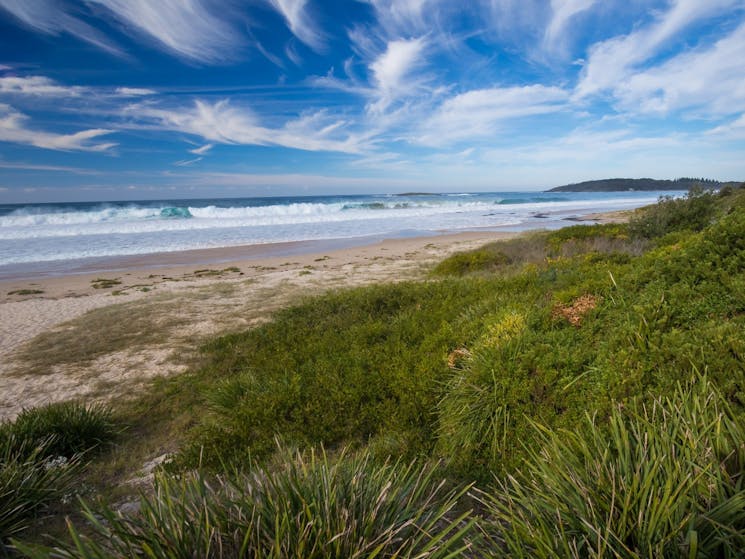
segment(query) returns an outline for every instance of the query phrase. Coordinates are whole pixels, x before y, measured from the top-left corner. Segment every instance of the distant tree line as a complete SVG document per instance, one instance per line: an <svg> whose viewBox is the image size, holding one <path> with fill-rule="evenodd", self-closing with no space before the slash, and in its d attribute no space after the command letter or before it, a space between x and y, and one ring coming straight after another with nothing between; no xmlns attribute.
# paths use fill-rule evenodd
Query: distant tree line
<svg viewBox="0 0 745 559"><path fill-rule="evenodd" d="M634 179L626 178L617 178L588 181L561 186L550 189L549 192L600 192L623 191L634 191L689 190L696 187L708 189L717 189L727 185L734 186L738 184L734 182L721 182L713 179L684 177L671 180L662 180L647 178Z"/></svg>

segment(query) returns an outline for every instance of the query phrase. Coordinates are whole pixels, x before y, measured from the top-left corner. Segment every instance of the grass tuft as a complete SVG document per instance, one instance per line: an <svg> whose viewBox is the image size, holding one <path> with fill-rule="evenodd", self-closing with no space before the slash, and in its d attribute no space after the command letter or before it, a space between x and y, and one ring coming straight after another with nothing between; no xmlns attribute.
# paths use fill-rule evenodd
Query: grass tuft
<svg viewBox="0 0 745 559"><path fill-rule="evenodd" d="M712 384L702 378L689 387L680 388L670 398L660 398L647 405L638 402L614 408L607 422L590 415L577 429L554 431L535 423L534 427L543 442L539 450L531 450L523 468L497 482L491 491L478 493L486 512L485 530L495 551L504 556L545 558L740 557L745 545L745 490L742 486L745 457L745 430Z"/></svg>
<svg viewBox="0 0 745 559"><path fill-rule="evenodd" d="M399 463L376 465L367 453L351 455L345 451L334 461L324 452L303 454L284 451L271 469L259 469L249 474L234 474L209 480L200 474L157 478L154 495L141 498L140 515L126 517L108 509L95 513L86 508L86 517L94 532L90 537L82 534L76 526L70 524L71 544L53 549L26 550L31 557L89 558L149 556L154 557L341 558L393 557L426 559L458 556L470 547L473 523L468 512L458 514L455 509L466 490L448 489L446 482L438 479L435 468Z"/></svg>

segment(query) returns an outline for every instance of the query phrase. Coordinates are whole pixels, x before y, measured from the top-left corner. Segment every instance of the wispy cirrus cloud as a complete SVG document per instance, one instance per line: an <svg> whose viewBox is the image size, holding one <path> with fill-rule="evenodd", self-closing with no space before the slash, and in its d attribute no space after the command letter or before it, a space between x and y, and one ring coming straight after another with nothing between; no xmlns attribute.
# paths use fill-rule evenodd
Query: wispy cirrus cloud
<svg viewBox="0 0 745 559"><path fill-rule="evenodd" d="M122 87L111 88L61 84L45 76L0 76L0 96L24 96L44 98L53 98L78 99L82 96L113 97L139 97L157 95L156 91L144 88Z"/></svg>
<svg viewBox="0 0 745 559"><path fill-rule="evenodd" d="M584 12L594 7L598 0L551 0L551 8L552 12L551 17L544 34L544 45L546 49L554 50L558 49L563 50L565 41L567 37L566 30L572 19Z"/></svg>
<svg viewBox="0 0 745 559"><path fill-rule="evenodd" d="M61 85L46 77L42 76L0 76L0 94L26 95L50 97L78 97L89 89L88 88L77 86L67 86Z"/></svg>
<svg viewBox="0 0 745 559"><path fill-rule="evenodd" d="M272 7L284 18L288 27L295 36L301 41L316 51L322 51L325 45L325 35L318 27L309 14L307 8L308 0L267 0Z"/></svg>
<svg viewBox="0 0 745 559"><path fill-rule="evenodd" d="M114 91L115 94L120 96L127 97L134 97L156 95L157 91L145 88L121 87L117 87Z"/></svg>
<svg viewBox="0 0 745 559"><path fill-rule="evenodd" d="M705 135L709 136L718 137L724 139L733 139L731 140L745 139L745 112L736 119L728 123L717 126L707 131Z"/></svg>
<svg viewBox="0 0 745 559"><path fill-rule="evenodd" d="M106 151L114 147L116 143L98 143L92 141L96 138L110 134L114 131L107 129L89 129L70 134L62 134L34 129L27 126L30 118L7 104L0 104L0 142L7 142L28 145L46 149L64 151L82 151L101 152Z"/></svg>
<svg viewBox="0 0 745 559"><path fill-rule="evenodd" d="M214 147L214 144L209 143L197 148L188 151L191 153L197 155L204 155Z"/></svg>
<svg viewBox="0 0 745 559"><path fill-rule="evenodd" d="M5 169L15 171L43 172L58 173L60 172L81 175L100 175L99 171L77 167L54 165L49 165L21 162L11 162L0 160L0 169Z"/></svg>
<svg viewBox="0 0 745 559"><path fill-rule="evenodd" d="M422 80L416 76L414 72L423 62L423 56L427 47L427 40L423 37L414 39L389 41L387 45L385 51L372 62L369 67L372 77L374 101L367 108L373 113L382 113L400 98L416 94L421 88Z"/></svg>
<svg viewBox="0 0 745 559"><path fill-rule="evenodd" d="M231 15L227 5L208 0L159 0L155 2L148 0L86 0L90 3L101 6L109 10L120 23L125 33L137 32L180 57L202 63L221 63L230 61L242 44L243 40L230 21Z"/></svg>
<svg viewBox="0 0 745 559"><path fill-rule="evenodd" d="M517 118L557 112L567 107L570 95L566 90L556 87L537 85L513 87L499 87L469 91L455 95L444 101L421 126L413 140L417 143L432 146L448 145L462 141L473 141L494 135L500 126L509 121Z"/></svg>
<svg viewBox="0 0 745 559"><path fill-rule="evenodd" d="M745 46L745 23L710 46L694 49L678 55L660 65L635 72L613 88L614 95L623 110L634 113L667 113L678 110L688 110L704 116L716 116L738 114L745 111Z"/></svg>
<svg viewBox="0 0 745 559"><path fill-rule="evenodd" d="M744 0L672 0L669 9L661 13L652 23L637 29L629 34L616 37L597 43L590 48L589 55L576 90L577 97L583 97L613 90L657 54L671 41L687 28L694 24L736 8L745 7Z"/></svg>
<svg viewBox="0 0 745 559"><path fill-rule="evenodd" d="M24 25L42 33L50 35L58 35L62 33L68 33L93 45L117 56L125 56L124 51L104 34L78 17L79 7L63 0L0 0L0 9L4 9Z"/></svg>
<svg viewBox="0 0 745 559"><path fill-rule="evenodd" d="M363 134L352 134L345 131L347 123L343 120L331 118L325 110L309 113L287 121L280 127L269 127L261 124L260 119L254 112L244 107L240 108L232 106L228 100L213 102L198 100L191 106L175 108L162 108L146 105L135 105L128 107L125 113L133 123L129 126L168 131L175 131L199 137L209 142L222 144L280 146L308 151L325 151L349 153L360 153L369 137Z"/></svg>

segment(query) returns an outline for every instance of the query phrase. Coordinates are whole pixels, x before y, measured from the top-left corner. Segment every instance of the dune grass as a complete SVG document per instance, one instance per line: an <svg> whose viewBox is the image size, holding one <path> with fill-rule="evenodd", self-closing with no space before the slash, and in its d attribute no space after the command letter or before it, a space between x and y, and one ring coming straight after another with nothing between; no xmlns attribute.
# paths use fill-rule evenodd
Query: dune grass
<svg viewBox="0 0 745 559"><path fill-rule="evenodd" d="M271 469L255 469L249 474L232 474L210 479L198 474L181 477L158 477L153 495L141 499L139 516L126 517L106 508L99 512L85 511L94 532L92 536L81 534L76 526L70 524L71 544L57 549L26 549L30 557L84 558L132 557L279 558L338 559L377 557L398 558L444 558L459 555L470 547L473 523L469 512L457 513L456 506L468 488L451 489L433 467L400 462L381 465L375 463L367 453L351 454L344 451L333 459L325 453L293 453L283 450Z"/></svg>
<svg viewBox="0 0 745 559"><path fill-rule="evenodd" d="M478 493L485 510L483 528L495 555L519 558L566 558L741 557L745 544L745 489L742 484L745 461L745 430L717 390L706 379L700 378L692 386L680 387L672 395L644 405L636 401L625 407L615 406L608 419L590 415L573 430L553 430L534 425L541 438L540 450L531 450L523 466L514 474L498 480L491 490Z"/></svg>
<svg viewBox="0 0 745 559"><path fill-rule="evenodd" d="M0 556L4 545L13 537L27 529L35 519L68 494L74 493L74 483L81 471L83 457L89 458L93 450L97 450L114 440L121 431L121 427L115 424L109 410L101 406L88 406L73 402L65 402L25 411L14 421L0 423Z"/></svg>

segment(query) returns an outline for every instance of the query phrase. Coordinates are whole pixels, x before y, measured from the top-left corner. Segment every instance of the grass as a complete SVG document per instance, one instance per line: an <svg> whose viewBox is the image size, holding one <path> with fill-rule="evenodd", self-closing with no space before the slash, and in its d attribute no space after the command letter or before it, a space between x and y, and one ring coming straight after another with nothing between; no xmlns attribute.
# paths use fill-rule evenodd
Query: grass
<svg viewBox="0 0 745 559"><path fill-rule="evenodd" d="M38 516L49 510L50 506L57 502L72 488L74 477L78 471L80 465L78 460L69 461L63 460L54 461L47 458L49 454L49 442L45 441L34 445L18 440L13 435L0 438L0 525L0 556L4 554L5 548L11 538L22 534Z"/></svg>
<svg viewBox="0 0 745 559"><path fill-rule="evenodd" d="M139 517L124 517L107 508L95 513L88 509L85 516L95 532L91 537L81 533L76 526L70 525L72 544L54 549L26 549L30 557L89 558L149 556L166 557L344 558L367 557L430 558L453 557L471 546L466 536L474 525L469 512L457 513L455 508L467 489L449 489L446 482L438 479L436 469L409 463L376 464L367 453L355 455L344 452L332 460L326 453L283 453L272 469L258 469L246 474L234 474L210 480L199 474L180 477L159 477L156 483L154 494L141 500Z"/></svg>
<svg viewBox="0 0 745 559"><path fill-rule="evenodd" d="M717 390L705 379L698 379L692 386L680 387L669 397L655 399L649 404L634 402L625 407L615 406L608 420L589 415L575 429L557 431L533 425L542 442L540 450L531 451L523 466L511 476L497 480L493 488L478 495L485 508L483 527L494 550L504 557L569 558L716 557L740 557L745 546L745 490L742 485L745 456L745 430Z"/></svg>
<svg viewBox="0 0 745 559"><path fill-rule="evenodd" d="M4 544L27 529L37 517L74 490L74 483L81 470L83 456L89 457L92 451L100 449L115 439L121 431L121 427L114 423L110 410L102 406L88 406L73 402L65 402L24 411L14 421L0 423L0 526L0 555Z"/></svg>
<svg viewBox="0 0 745 559"><path fill-rule="evenodd" d="M87 405L79 402L69 401L50 404L37 408L22 411L13 421L0 423L0 439L14 452L22 454L23 448L50 458L61 457L70 459L77 455L107 444L116 439L121 430L115 421L109 408L99 404Z"/></svg>
<svg viewBox="0 0 745 559"><path fill-rule="evenodd" d="M144 345L156 345L169 338L173 332L186 323L186 318L181 315L170 295L145 300L111 305L90 311L83 316L63 324L52 330L42 333L18 352L17 357L24 364L23 373L44 374L52 372L55 366L70 364L78 365L88 363L104 355Z"/></svg>
<svg viewBox="0 0 745 559"><path fill-rule="evenodd" d="M43 294L45 290L33 289L20 289L18 290L14 290L7 293L9 295L16 295L23 296L30 295Z"/></svg>
<svg viewBox="0 0 745 559"><path fill-rule="evenodd" d="M95 289L108 289L122 284L121 280L117 278L98 278L91 281L92 287Z"/></svg>

